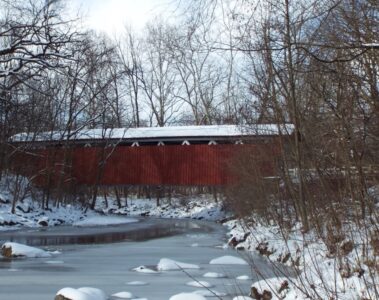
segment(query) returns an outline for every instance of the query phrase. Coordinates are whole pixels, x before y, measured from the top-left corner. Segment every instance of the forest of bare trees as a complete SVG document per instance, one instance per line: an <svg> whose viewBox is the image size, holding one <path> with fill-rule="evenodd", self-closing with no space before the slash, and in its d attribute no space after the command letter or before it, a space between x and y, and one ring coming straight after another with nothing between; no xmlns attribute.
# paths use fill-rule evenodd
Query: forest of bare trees
<svg viewBox="0 0 379 300"><path fill-rule="evenodd" d="M285 145L279 169L282 179L281 184L260 182L259 176L245 176L240 185L231 187L228 198L237 208L247 200L243 197L271 200L258 203L248 200L250 208L264 211L281 202L282 208L302 221L305 229L318 225L320 215L331 214L340 215L332 202L355 207L356 218L363 218L372 211L373 203L367 189L378 181L379 134L378 37L379 7L377 1L344 0L326 1L253 1L245 0L229 1L207 0L177 3L177 17L169 21L159 18L148 24L144 30L137 32L126 26L122 34L116 39L81 29L77 20L65 17L64 1L13 1L1 0L0 35L0 175L7 170L7 163L15 150L8 139L18 132L65 131L65 138L84 128L104 128L181 125L236 124L246 126L257 123L294 124L295 132L289 143ZM249 164L242 163L238 171L250 175ZM249 191L250 179L254 182L255 190ZM278 197L271 198L274 191Z"/></svg>
<svg viewBox="0 0 379 300"><path fill-rule="evenodd" d="M378 29L378 4L374 1L284 1L243 2L244 12L235 4L231 13L236 24L233 43L222 47L241 53L245 63L242 75L251 98L246 104L253 119L242 122L294 123L295 133L288 152L283 154L282 170L285 180L273 202L268 199L273 194L269 191L263 191L268 209L279 203L301 220L306 232L310 227L324 225L323 216L337 218L336 222L341 222L353 214L357 220L364 220L366 215L371 212L374 204L368 193L369 187L378 183L378 122L379 118L378 103L378 46L376 36ZM218 7L217 2L208 2L206 7L216 15ZM233 194L238 196L238 190L244 191L244 187L237 187ZM281 219L286 219L282 206ZM283 197L290 202L282 204ZM231 196L238 202L240 197ZM262 202L256 205L262 209ZM295 173L287 173L291 168Z"/></svg>

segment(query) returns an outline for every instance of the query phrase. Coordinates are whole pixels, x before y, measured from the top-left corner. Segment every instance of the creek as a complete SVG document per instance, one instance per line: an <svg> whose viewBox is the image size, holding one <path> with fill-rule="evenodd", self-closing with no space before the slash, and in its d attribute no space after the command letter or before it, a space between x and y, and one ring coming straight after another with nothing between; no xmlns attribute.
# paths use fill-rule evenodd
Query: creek
<svg viewBox="0 0 379 300"><path fill-rule="evenodd" d="M246 253L221 247L226 241L225 228L218 224L204 221L148 218L140 218L138 222L121 225L81 227L63 226L48 228L0 232L0 244L6 241L12 241L42 248L51 251L60 251L51 258L18 258L12 259L0 258L0 300L53 300L57 291L64 287L81 287L88 286L102 289L112 300L111 294L123 291L131 292L137 298L146 298L150 300L168 300L172 295L182 292L190 292L201 289L186 285L186 283L195 280L204 280L214 285L212 289L228 294L221 299L232 299L234 295L248 294L252 282L258 280L258 276L249 265L213 265L208 263L211 259L226 255L240 256L248 260L253 260L255 269L264 270L266 277L272 277L269 264L258 256L246 257ZM182 262L199 265L200 269L168 271L151 274L137 272L132 269L142 265L154 269L161 258L167 258ZM201 276L207 272L225 273L226 278L205 278ZM237 280L236 277L242 275L249 275L251 280ZM147 283L144 285L128 285L132 280Z"/></svg>

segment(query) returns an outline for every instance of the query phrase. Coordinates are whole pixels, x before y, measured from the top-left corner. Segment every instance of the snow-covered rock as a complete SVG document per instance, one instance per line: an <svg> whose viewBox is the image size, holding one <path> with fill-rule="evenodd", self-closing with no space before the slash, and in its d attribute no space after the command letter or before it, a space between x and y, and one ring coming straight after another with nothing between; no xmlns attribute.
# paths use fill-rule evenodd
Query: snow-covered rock
<svg viewBox="0 0 379 300"><path fill-rule="evenodd" d="M158 272L152 269L148 268L145 266L140 266L133 269L133 270L137 272L144 273L149 273L151 274L158 273Z"/></svg>
<svg viewBox="0 0 379 300"><path fill-rule="evenodd" d="M53 256L50 253L38 248L32 247L25 245L17 243L11 242L7 242L2 245L1 250L1 254L5 257L23 257L38 258L49 257Z"/></svg>
<svg viewBox="0 0 379 300"><path fill-rule="evenodd" d="M49 218L47 217L40 217L42 218L38 219L37 224L44 227L49 225Z"/></svg>
<svg viewBox="0 0 379 300"><path fill-rule="evenodd" d="M224 256L222 256L211 260L209 263L212 264L222 264L239 265L248 265L248 263L244 260L242 258L228 255Z"/></svg>
<svg viewBox="0 0 379 300"><path fill-rule="evenodd" d="M96 288L90 287L82 287L77 289L69 287L67 287L58 291L56 294L55 300L67 299L74 300L107 300L107 296L106 295L102 290Z"/></svg>
<svg viewBox="0 0 379 300"><path fill-rule="evenodd" d="M200 267L198 265L185 263L176 261L171 259L166 258L162 258L159 262L157 266L157 269L160 271L180 270L183 269L199 269Z"/></svg>

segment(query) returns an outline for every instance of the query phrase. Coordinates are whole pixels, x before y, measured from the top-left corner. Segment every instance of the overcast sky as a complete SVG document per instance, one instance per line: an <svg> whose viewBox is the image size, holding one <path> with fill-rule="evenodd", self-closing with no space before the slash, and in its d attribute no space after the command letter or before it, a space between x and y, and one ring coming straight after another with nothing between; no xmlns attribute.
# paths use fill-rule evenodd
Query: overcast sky
<svg viewBox="0 0 379 300"><path fill-rule="evenodd" d="M152 19L155 15L161 15L164 13L168 13L173 10L172 0L68 0L68 3L72 12L80 10L81 14L85 17L84 26L100 31L105 32L112 36L121 32L125 24L130 25L137 30L143 28L147 21Z"/></svg>

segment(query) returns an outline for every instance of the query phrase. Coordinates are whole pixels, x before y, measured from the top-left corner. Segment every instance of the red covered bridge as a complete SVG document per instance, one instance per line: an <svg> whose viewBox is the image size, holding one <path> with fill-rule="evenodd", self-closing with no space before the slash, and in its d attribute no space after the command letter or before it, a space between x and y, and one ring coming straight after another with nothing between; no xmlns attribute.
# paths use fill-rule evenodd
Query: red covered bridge
<svg viewBox="0 0 379 300"><path fill-rule="evenodd" d="M36 184L41 186L50 185L54 186L64 184L89 185L151 185L190 186L223 186L235 180L235 175L232 169L233 160L246 151L260 157L256 167L263 176L270 176L275 175L275 164L280 152L279 136L291 134L292 126L280 126L266 124L245 128L233 125L209 126L187 126L117 129L101 129L83 130L75 132L49 132L34 134L19 134L12 137L12 142L19 149L13 159L13 167L17 172L31 177Z"/></svg>

